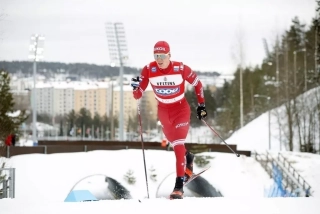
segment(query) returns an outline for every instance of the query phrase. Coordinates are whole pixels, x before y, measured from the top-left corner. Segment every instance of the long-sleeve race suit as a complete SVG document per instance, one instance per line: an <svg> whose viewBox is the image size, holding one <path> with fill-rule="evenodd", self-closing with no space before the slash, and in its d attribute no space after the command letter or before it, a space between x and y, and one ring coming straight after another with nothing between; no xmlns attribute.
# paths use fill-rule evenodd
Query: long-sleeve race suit
<svg viewBox="0 0 320 214"><path fill-rule="evenodd" d="M155 61L147 65L142 70L140 76L141 80L139 89L142 94L150 82L151 85L155 94L155 97L158 101L158 117L162 125L163 132L168 140L171 144L175 152L177 159L177 176L184 176L185 156L185 149L184 144L188 133L190 122L190 107L185 97L185 81L194 86L198 102L199 103L205 103L202 84L197 75L190 67L180 62L176 62L172 61L167 69L160 69Z"/></svg>

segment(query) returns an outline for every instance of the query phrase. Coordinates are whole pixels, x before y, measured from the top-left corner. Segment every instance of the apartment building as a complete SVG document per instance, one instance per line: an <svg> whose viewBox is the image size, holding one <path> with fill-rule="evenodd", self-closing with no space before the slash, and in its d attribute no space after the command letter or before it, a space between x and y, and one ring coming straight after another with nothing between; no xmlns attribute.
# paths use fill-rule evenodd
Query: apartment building
<svg viewBox="0 0 320 214"><path fill-rule="evenodd" d="M74 109L74 87L73 85L66 82L61 82L63 83L59 83L55 84L53 92L53 108L54 114L52 115L63 115L67 114ZM40 90L39 90L40 92L42 91Z"/></svg>
<svg viewBox="0 0 320 214"><path fill-rule="evenodd" d="M124 112L123 116L124 121L128 121L130 117L132 118L136 118L137 116L137 101L133 98L132 91L132 87L129 85L124 85L123 88L123 110ZM113 101L112 105L113 114L114 116L119 118L120 112L120 86L117 86L113 88Z"/></svg>
<svg viewBox="0 0 320 214"><path fill-rule="evenodd" d="M54 115L57 110L56 111L55 101L54 103L55 97L54 98L55 90L56 90L52 85L48 84L40 84L42 85L37 85L36 93L37 113L40 114L45 114ZM33 95L33 88L32 90L31 99Z"/></svg>
<svg viewBox="0 0 320 214"><path fill-rule="evenodd" d="M149 120L157 121L157 102L154 96L154 92L152 90L151 86L149 85L145 91L141 100L140 107L141 113L144 117L148 117ZM123 108L124 112L123 116L125 121L124 126L125 130L127 126L127 122L128 122L130 117L133 119L137 118L137 100L134 99L132 92L132 87L129 85L124 85L123 88ZM113 88L113 115L117 117L119 117L120 113L120 88L121 87L117 86Z"/></svg>
<svg viewBox="0 0 320 214"><path fill-rule="evenodd" d="M96 112L103 116L108 110L107 106L108 106L107 100L108 84L104 83L84 82L52 82L50 83L41 83L37 84L36 94L37 96L37 109L38 113L44 113L48 114L52 116L63 115L67 114L72 110L79 112L81 108L86 108L94 115Z"/></svg>
<svg viewBox="0 0 320 214"><path fill-rule="evenodd" d="M89 82L85 83L81 82L79 82L75 85L74 90L74 111L79 112L81 108L85 108L89 110L91 113L93 117L95 113L98 113L100 116L109 115L110 107L108 103L108 96L110 88L110 83L102 82Z"/></svg>
<svg viewBox="0 0 320 214"><path fill-rule="evenodd" d="M89 110L93 117L96 112L101 116L107 115L109 118L111 113L116 117L119 118L120 114L120 87L115 80L115 82L62 82L38 83L36 92L37 96L37 109L38 113L45 113L51 115L51 116L64 115L68 114L71 110L75 110L75 112L79 112L81 108L85 108ZM126 128L130 117L133 119L137 118L137 101L133 98L132 91L132 87L127 83L123 87L123 95L124 125ZM141 114L148 118L148 120L157 121L157 103L150 85L144 93L140 105Z"/></svg>
<svg viewBox="0 0 320 214"><path fill-rule="evenodd" d="M154 121L158 120L157 115L157 101L155 97L154 93L151 86L149 85L146 89L141 100L141 113L148 117L152 120Z"/></svg>

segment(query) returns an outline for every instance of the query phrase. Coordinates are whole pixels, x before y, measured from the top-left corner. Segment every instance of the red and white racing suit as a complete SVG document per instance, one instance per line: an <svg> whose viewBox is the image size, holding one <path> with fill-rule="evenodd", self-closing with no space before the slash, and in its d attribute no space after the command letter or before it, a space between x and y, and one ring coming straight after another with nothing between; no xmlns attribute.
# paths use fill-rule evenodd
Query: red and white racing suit
<svg viewBox="0 0 320 214"><path fill-rule="evenodd" d="M190 122L190 107L185 97L185 81L194 86L198 102L199 103L205 103L202 84L198 78L196 73L192 71L190 67L180 62L176 62L172 61L166 69L160 69L157 65L156 61L154 61L144 67L141 72L141 80L139 90L133 93L136 98L140 98L150 82L151 85L155 94L155 97L158 101L158 117L162 125L163 132L173 148L176 156L176 167L177 177L183 177L185 170L185 152L186 152L184 144L188 133Z"/></svg>

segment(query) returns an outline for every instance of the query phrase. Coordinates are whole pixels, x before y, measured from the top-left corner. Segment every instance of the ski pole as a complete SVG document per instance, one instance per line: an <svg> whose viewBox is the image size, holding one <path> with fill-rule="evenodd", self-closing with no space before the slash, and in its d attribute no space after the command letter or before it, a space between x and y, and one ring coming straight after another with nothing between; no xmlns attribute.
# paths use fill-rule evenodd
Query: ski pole
<svg viewBox="0 0 320 214"><path fill-rule="evenodd" d="M142 128L141 116L140 111L140 99L136 102L138 102L137 107L138 113L138 117L140 128L141 143L142 147L143 157L144 165L145 177L146 181L147 193L148 199L149 197L148 181L147 177L146 164L145 158L144 145L143 137Z"/></svg>
<svg viewBox="0 0 320 214"><path fill-rule="evenodd" d="M240 155L233 150L225 141L212 127L208 125L206 121L204 119L200 119L215 133L216 137L217 136L221 139L230 150L235 154L236 154L237 157L240 157Z"/></svg>

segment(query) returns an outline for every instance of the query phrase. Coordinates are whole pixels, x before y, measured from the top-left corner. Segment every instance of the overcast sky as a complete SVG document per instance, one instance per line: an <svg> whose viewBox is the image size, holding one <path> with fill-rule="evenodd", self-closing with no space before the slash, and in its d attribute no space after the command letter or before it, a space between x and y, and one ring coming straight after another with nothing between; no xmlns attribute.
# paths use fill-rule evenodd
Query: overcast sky
<svg viewBox="0 0 320 214"><path fill-rule="evenodd" d="M165 40L171 45L172 60L181 61L188 65L195 70L206 71L216 71L227 74L233 73L238 63L239 50L238 41L243 38L242 42L246 65L259 65L265 55L262 39L266 38L270 47L274 42L275 36L288 29L294 16L298 16L303 23L310 25L312 19L315 15L316 0L192 0L163 0L159 1L143 0L0 0L0 52L0 60L28 60L28 49L31 35L36 33L45 35L45 46L44 61L73 63L78 62L92 63L102 65L110 64L105 27L105 22L123 22L125 27L130 59L128 65L132 67L141 67L153 60L153 45L160 40Z"/></svg>

